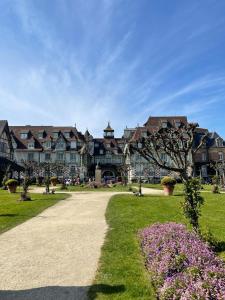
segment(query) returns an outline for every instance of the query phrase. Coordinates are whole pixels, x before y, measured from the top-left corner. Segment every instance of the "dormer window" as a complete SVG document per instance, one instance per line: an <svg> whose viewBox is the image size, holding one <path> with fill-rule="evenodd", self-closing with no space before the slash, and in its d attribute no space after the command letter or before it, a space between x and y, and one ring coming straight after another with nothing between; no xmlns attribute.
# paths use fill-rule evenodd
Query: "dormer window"
<svg viewBox="0 0 225 300"><path fill-rule="evenodd" d="M44 135L44 132L40 131L39 133L38 131L38 137L39 139L43 139Z"/></svg>
<svg viewBox="0 0 225 300"><path fill-rule="evenodd" d="M217 139L216 142L217 147L222 147L223 146L223 142L222 139Z"/></svg>
<svg viewBox="0 0 225 300"><path fill-rule="evenodd" d="M178 128L181 126L181 122L179 121L175 121L175 127Z"/></svg>
<svg viewBox="0 0 225 300"><path fill-rule="evenodd" d="M162 128L167 128L168 126L168 122L167 121L163 121L162 124Z"/></svg>
<svg viewBox="0 0 225 300"><path fill-rule="evenodd" d="M28 145L28 149L34 149L34 142L29 142Z"/></svg>
<svg viewBox="0 0 225 300"><path fill-rule="evenodd" d="M64 132L64 136L67 138L70 138L71 137L71 133L69 132Z"/></svg>
<svg viewBox="0 0 225 300"><path fill-rule="evenodd" d="M56 139L58 138L59 134L59 132L53 132L53 138Z"/></svg>
<svg viewBox="0 0 225 300"><path fill-rule="evenodd" d="M28 135L27 131L25 134L25 132L21 132L23 133L20 133L20 138L23 139L27 139Z"/></svg>

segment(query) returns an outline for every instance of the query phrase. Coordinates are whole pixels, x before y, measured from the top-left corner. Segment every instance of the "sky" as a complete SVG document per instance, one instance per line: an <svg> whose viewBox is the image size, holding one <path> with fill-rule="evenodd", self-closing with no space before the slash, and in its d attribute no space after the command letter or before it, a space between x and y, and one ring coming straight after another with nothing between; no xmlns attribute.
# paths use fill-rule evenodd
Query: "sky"
<svg viewBox="0 0 225 300"><path fill-rule="evenodd" d="M88 128L93 135L100 137L109 120L115 131L115 135L120 136L126 126L133 127L144 124L149 116L186 115L190 121L198 122L200 126L225 136L225 0L219 0L91 0L0 0L0 119L7 119L10 125L51 125L72 126L76 125L78 129L84 131Z"/></svg>

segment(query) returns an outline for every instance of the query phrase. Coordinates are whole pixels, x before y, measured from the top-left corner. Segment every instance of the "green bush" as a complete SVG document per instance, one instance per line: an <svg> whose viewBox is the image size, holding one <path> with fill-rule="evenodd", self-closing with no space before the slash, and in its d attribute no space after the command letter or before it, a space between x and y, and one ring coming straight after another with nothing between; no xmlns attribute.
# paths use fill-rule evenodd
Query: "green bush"
<svg viewBox="0 0 225 300"><path fill-rule="evenodd" d="M17 186L18 185L18 181L14 179L10 179L6 181L5 184L7 186Z"/></svg>
<svg viewBox="0 0 225 300"><path fill-rule="evenodd" d="M161 181L161 185L175 186L176 182L177 181L173 178L169 176L164 176L166 177L163 177Z"/></svg>

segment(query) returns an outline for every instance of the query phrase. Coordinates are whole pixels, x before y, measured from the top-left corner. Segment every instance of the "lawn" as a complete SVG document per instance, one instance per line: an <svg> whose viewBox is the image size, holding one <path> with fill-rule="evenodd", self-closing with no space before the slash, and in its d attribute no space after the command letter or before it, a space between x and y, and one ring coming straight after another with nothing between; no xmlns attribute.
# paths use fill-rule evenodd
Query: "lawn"
<svg viewBox="0 0 225 300"><path fill-rule="evenodd" d="M164 222L173 221L186 224L186 221L182 215L180 207L180 203L184 197L177 195L171 197L155 196L136 197L132 195L117 195L111 198L106 213L106 217L109 227L105 242L102 248L102 252L99 267L93 287L90 290L90 299L126 299L155 300L154 291L150 284L149 277L144 266L144 260L141 254L137 236L138 230L156 222ZM224 220L225 210L225 194L216 194L204 193L205 203L200 221L202 227L208 226L214 235L219 239L225 243L225 224ZM218 254L225 259L225 250Z"/></svg>
<svg viewBox="0 0 225 300"><path fill-rule="evenodd" d="M70 195L66 194L57 194L51 195L33 194L31 196L33 201L28 201L20 202L16 201L20 198L20 193L18 192L14 194L10 194L6 191L0 190L0 233L1 233L35 216L40 213L45 209L55 204L60 200L67 198Z"/></svg>
<svg viewBox="0 0 225 300"><path fill-rule="evenodd" d="M158 189L162 190L163 188L161 184L160 183L158 184L150 184L146 183L148 184L142 184L143 187L148 188ZM212 185L208 185L204 184L202 186L202 191L211 191L212 189ZM183 191L183 184L181 183L179 183L175 185L175 192L178 191ZM136 183L134 184L131 185L137 187L140 185Z"/></svg>
<svg viewBox="0 0 225 300"><path fill-rule="evenodd" d="M83 191L96 192L103 192L101 191L108 192L129 192L131 187L132 186L128 186L118 185L106 188L103 187L99 188L92 188L84 186L78 185L74 185L76 186L69 186L67 187L69 188L64 191L79 192ZM136 190L136 188L134 187L132 187L132 190ZM60 190L60 186L59 187L58 185L57 190Z"/></svg>

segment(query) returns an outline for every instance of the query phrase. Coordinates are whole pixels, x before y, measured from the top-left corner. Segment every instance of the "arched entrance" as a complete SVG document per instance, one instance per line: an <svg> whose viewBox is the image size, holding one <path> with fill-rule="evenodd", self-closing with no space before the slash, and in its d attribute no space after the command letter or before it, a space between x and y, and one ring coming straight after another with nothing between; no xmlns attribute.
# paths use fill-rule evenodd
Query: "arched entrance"
<svg viewBox="0 0 225 300"><path fill-rule="evenodd" d="M102 176L103 178L106 177L115 177L115 173L111 170L106 170L102 172Z"/></svg>

